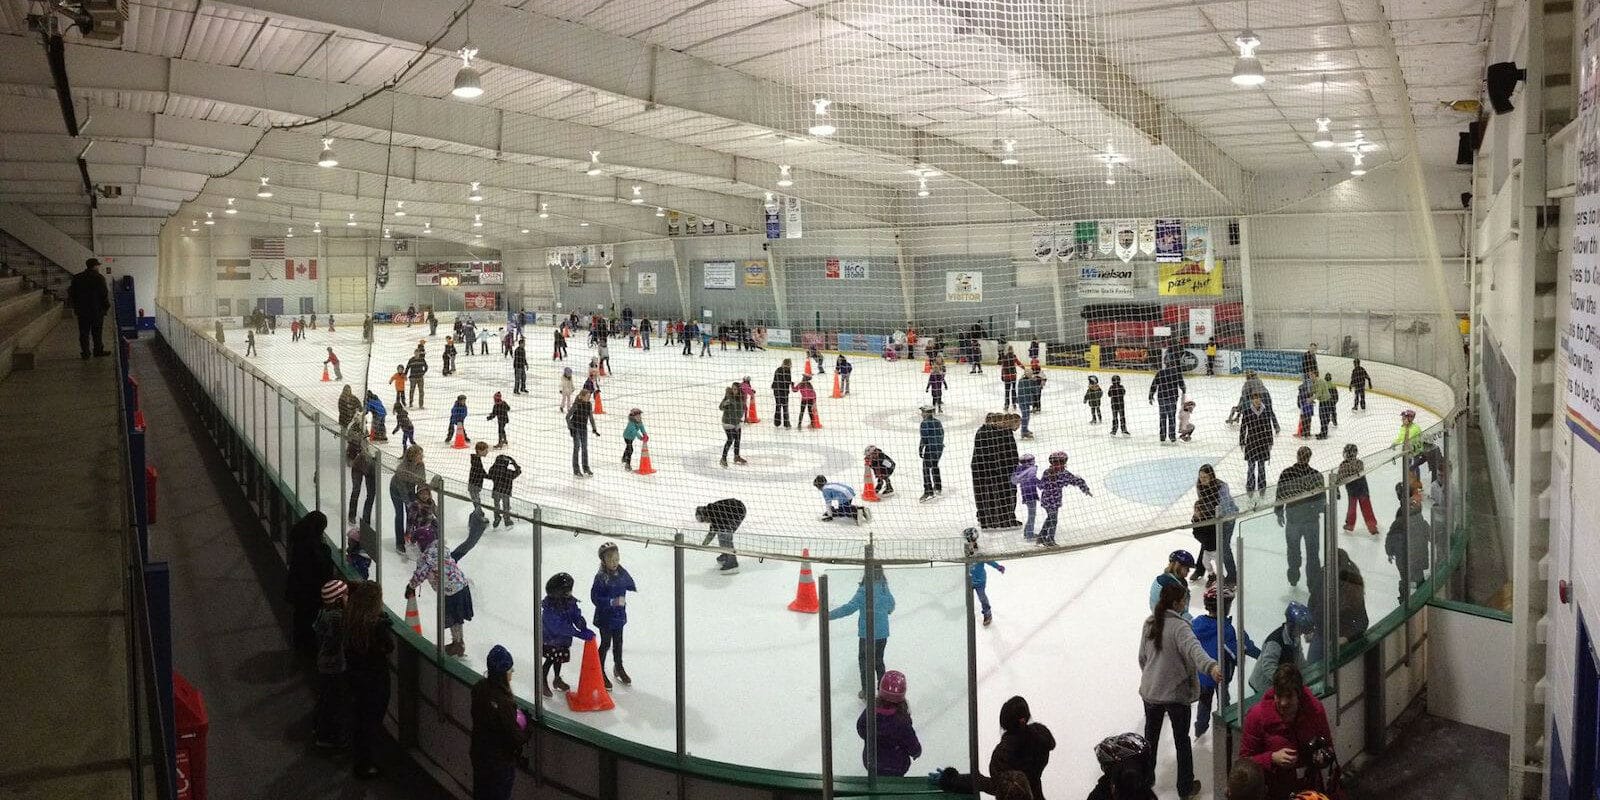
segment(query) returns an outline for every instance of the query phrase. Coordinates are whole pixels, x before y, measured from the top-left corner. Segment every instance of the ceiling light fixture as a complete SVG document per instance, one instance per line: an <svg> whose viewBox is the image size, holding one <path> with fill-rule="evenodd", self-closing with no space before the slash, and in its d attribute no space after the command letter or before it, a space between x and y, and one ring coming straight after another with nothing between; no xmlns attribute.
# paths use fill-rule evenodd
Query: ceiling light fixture
<svg viewBox="0 0 1600 800"><path fill-rule="evenodd" d="M286 233L286 238L294 238L295 235L293 226L288 226Z"/></svg>
<svg viewBox="0 0 1600 800"><path fill-rule="evenodd" d="M395 218L407 216L407 212L404 209L404 200L396 200L396 209L394 213Z"/></svg>
<svg viewBox="0 0 1600 800"><path fill-rule="evenodd" d="M775 198L774 193L770 191L766 191L764 194L764 208L768 210L772 210L776 208Z"/></svg>
<svg viewBox="0 0 1600 800"><path fill-rule="evenodd" d="M1328 148L1333 146L1334 142L1330 128L1331 120L1327 115L1326 96L1326 75L1321 75L1320 88L1321 97L1319 116L1315 121L1317 125L1317 130L1313 145L1318 148Z"/></svg>
<svg viewBox="0 0 1600 800"><path fill-rule="evenodd" d="M786 188L791 187L794 183L791 173L791 165L785 164L779 164L780 173L776 185L781 188Z"/></svg>
<svg viewBox="0 0 1600 800"><path fill-rule="evenodd" d="M391 230L389 227L385 227L383 233L383 238L388 239L392 238L391 234Z"/></svg>
<svg viewBox="0 0 1600 800"><path fill-rule="evenodd" d="M1114 165L1110 163L1107 163L1106 170L1105 184L1109 186L1117 184L1114 172Z"/></svg>
<svg viewBox="0 0 1600 800"><path fill-rule="evenodd" d="M1363 165L1364 155L1358 151L1352 154L1352 167L1350 171L1350 175L1358 177L1367 173Z"/></svg>
<svg viewBox="0 0 1600 800"><path fill-rule="evenodd" d="M357 224L354 213L349 213L348 216L347 222L345 223L347 227L355 227Z"/></svg>
<svg viewBox="0 0 1600 800"><path fill-rule="evenodd" d="M1240 86L1257 86L1263 84L1266 79L1260 62L1254 53L1262 42L1251 29L1249 22L1249 3L1245 2L1245 27L1234 40L1239 52L1231 78L1233 83Z"/></svg>
<svg viewBox="0 0 1600 800"><path fill-rule="evenodd" d="M204 225L211 226L215 225L215 221L213 217L213 212L209 211L205 211L206 217Z"/></svg>
<svg viewBox="0 0 1600 800"><path fill-rule="evenodd" d="M481 214L474 213L474 220L471 227L478 228L483 227L483 223L481 219Z"/></svg>
<svg viewBox="0 0 1600 800"><path fill-rule="evenodd" d="M191 220L191 223L189 229L190 232L199 232L198 220Z"/></svg>
<svg viewBox="0 0 1600 800"><path fill-rule="evenodd" d="M531 232L529 228L523 228L519 231L523 234L528 234Z"/></svg>
<svg viewBox="0 0 1600 800"><path fill-rule="evenodd" d="M431 221L425 221L421 233L422 236L429 236L431 233Z"/></svg>
<svg viewBox="0 0 1600 800"><path fill-rule="evenodd" d="M474 202L481 202L484 198L480 188L480 181L471 181L467 200Z"/></svg>
<svg viewBox="0 0 1600 800"><path fill-rule="evenodd" d="M666 217L666 212L663 207L657 207L656 211L655 216L660 217Z"/></svg>
<svg viewBox="0 0 1600 800"><path fill-rule="evenodd" d="M548 219L550 215L548 211L548 203L542 202L539 205L539 219Z"/></svg>
<svg viewBox="0 0 1600 800"><path fill-rule="evenodd" d="M317 163L320 167L329 168L336 167L339 163L332 149L333 138L329 137L321 139L323 147Z"/></svg>
<svg viewBox="0 0 1600 800"><path fill-rule="evenodd" d="M225 214L234 215L238 213L238 210L235 206L235 198L230 197L226 199L227 206L225 209Z"/></svg>
<svg viewBox="0 0 1600 800"><path fill-rule="evenodd" d="M272 197L273 193L268 185L269 178L264 175L260 177L260 185L256 193L256 197L264 199Z"/></svg>
<svg viewBox="0 0 1600 800"><path fill-rule="evenodd" d="M320 220L314 222L313 234L321 234L322 230L320 224Z"/></svg>
<svg viewBox="0 0 1600 800"><path fill-rule="evenodd" d="M808 129L808 133L814 136L824 137L833 135L837 130L829 118L828 107L832 101L826 98L817 98L812 101L815 119L813 123Z"/></svg>
<svg viewBox="0 0 1600 800"><path fill-rule="evenodd" d="M637 184L632 187L632 196L630 203L635 205L642 204L644 201L641 193L643 188Z"/></svg>
<svg viewBox="0 0 1600 800"><path fill-rule="evenodd" d="M589 151L590 159L588 166L586 170L586 175L591 176L597 176L601 174L600 159L600 151L596 150Z"/></svg>
<svg viewBox="0 0 1600 800"><path fill-rule="evenodd" d="M589 227L590 225L591 224L587 221L580 221L579 224L580 227Z"/></svg>
<svg viewBox="0 0 1600 800"><path fill-rule="evenodd" d="M928 186L926 177L919 177L918 180L919 188L917 194L918 197L924 198L930 196L931 193Z"/></svg>
<svg viewBox="0 0 1600 800"><path fill-rule="evenodd" d="M1019 164L1019 160L1016 155L1015 150L1016 141L1013 139L1006 139L1002 141L1003 152L1000 164L1011 166Z"/></svg>
<svg viewBox="0 0 1600 800"><path fill-rule="evenodd" d="M481 96L484 91L481 84L481 73L472 66L472 60L476 57L478 50L466 44L456 53L462 59L462 66L456 74L452 91L453 96L463 99L472 99Z"/></svg>

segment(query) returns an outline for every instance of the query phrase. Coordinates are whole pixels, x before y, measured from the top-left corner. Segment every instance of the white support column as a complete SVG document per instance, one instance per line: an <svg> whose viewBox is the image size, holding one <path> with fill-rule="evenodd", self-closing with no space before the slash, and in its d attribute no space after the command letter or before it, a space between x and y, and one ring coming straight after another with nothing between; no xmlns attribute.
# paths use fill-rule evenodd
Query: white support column
<svg viewBox="0 0 1600 800"><path fill-rule="evenodd" d="M772 284L778 327L783 328L791 328L790 323L787 300L785 263L781 253L776 246L776 242L770 242L767 251L769 276Z"/></svg>
<svg viewBox="0 0 1600 800"><path fill-rule="evenodd" d="M1053 256L1051 260L1050 268L1056 332L1055 338L1063 343L1067 340L1064 305L1064 289L1062 285L1061 263L1059 259Z"/></svg>
<svg viewBox="0 0 1600 800"><path fill-rule="evenodd" d="M1254 320L1255 308L1253 293L1251 250L1250 216L1239 217L1240 254L1239 265L1243 311L1242 317L1245 341L1244 348L1249 349L1255 346L1256 325Z"/></svg>
<svg viewBox="0 0 1600 800"><path fill-rule="evenodd" d="M887 330L900 330L902 325L915 321L914 304L914 281L913 266L899 234L895 233L897 264L899 273L903 312L904 319L900 321L884 321Z"/></svg>
<svg viewBox="0 0 1600 800"><path fill-rule="evenodd" d="M682 317L685 321L699 321L699 315L697 311L691 312L689 293L690 285L686 257L684 251L684 243L680 240L674 240L671 246L675 280L677 285Z"/></svg>

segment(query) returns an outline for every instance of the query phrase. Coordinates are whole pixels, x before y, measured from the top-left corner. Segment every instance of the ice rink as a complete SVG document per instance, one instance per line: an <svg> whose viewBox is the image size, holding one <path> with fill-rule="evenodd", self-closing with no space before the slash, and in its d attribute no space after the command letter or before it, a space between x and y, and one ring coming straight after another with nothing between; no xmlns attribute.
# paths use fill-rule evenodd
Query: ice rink
<svg viewBox="0 0 1600 800"><path fill-rule="evenodd" d="M489 355L460 356L456 375L439 376L446 325L428 340L427 407L410 409L429 472L443 475L454 494L462 491L470 453L445 443L449 407L459 393L469 398L468 435L493 441L494 424L483 420L498 390L512 407L508 452L526 469L514 492L519 512L538 502L546 519L667 541L678 527L699 543L693 508L723 497L740 497L750 509L738 539L741 549L859 559L869 541L880 559L960 558L960 530L975 523L969 467L974 429L1003 403L998 367L970 376L965 365L951 364L945 402L944 495L918 504L917 407L928 401L920 363L856 357L851 396L832 400L833 353L817 382L823 430L774 429L769 383L782 358L802 359L798 350L685 356L658 341L645 353L614 341L598 437L590 439L593 478L574 478L556 384L563 366L571 366L580 385L591 352L580 333L566 362L550 361L550 327L529 328L529 396L510 395L511 363L492 341ZM1081 797L1099 774L1090 750L1105 735L1142 728L1136 653L1150 585L1173 548L1196 549L1187 529L1197 467L1210 462L1248 510L1237 430L1224 422L1242 387L1239 376L1187 376L1197 430L1192 442L1163 446L1156 441L1156 411L1146 403L1149 375L1127 374L1130 437L1110 437L1081 404L1087 371L1053 368L1023 453L1069 452L1068 468L1089 481L1093 498L1068 489L1058 540L1071 551L1005 560L1005 574L989 573L995 624L977 631L981 763L1000 736L994 717L1004 699L1020 693L1060 742L1044 781L1052 797ZM685 575L689 752L708 759L811 774L819 771L817 617L789 612L798 564L743 557L739 575L718 575L712 554L688 553ZM911 766L913 776L948 765L966 770L965 567L949 564L890 567L889 583L896 600L885 663L909 676L909 703L926 752ZM673 549L624 541L621 560L640 586L628 603L626 662L635 683L616 689L617 709L578 720L611 735L669 750L674 747ZM516 654L518 694L532 698L538 682L532 526L492 529L460 565L472 587L477 617L466 626L467 662L479 669L490 646L502 642ZM332 420L342 383L320 381L326 346L340 354L345 381L360 393L365 382L389 406L395 393L385 382L427 332L426 327L378 326L370 362L357 325L291 342L288 329L258 338L254 366ZM1307 597L1286 584L1282 530L1268 516L1241 524L1250 589L1243 607L1246 629L1258 643L1280 622L1285 601ZM325 432L318 451L310 422L284 406L251 417L260 441L299 440L300 462L282 465L307 497L320 456L320 507L342 518L340 451ZM818 474L860 487L865 446L875 444L898 462L894 495L873 506L872 524L825 523L811 477ZM861 774L854 617L831 623L835 767L839 774ZM1333 470L1343 444L1356 443L1372 469L1395 436L1403 401L1369 391L1367 412L1351 412L1348 391L1341 388L1340 426L1326 442L1311 441L1317 470ZM1396 576L1382 543L1359 525L1339 541L1366 576L1367 608L1374 622L1396 606ZM721 468L718 403L724 386L749 375L763 423L747 426L742 446L748 466ZM545 535L541 573L571 572L586 617L600 536ZM377 500L383 542L372 545L389 605L399 611L412 564L394 553L385 483L401 439L391 433ZM657 474L645 477L621 469L621 431L630 407L643 408ZM1293 462L1293 382L1268 380L1285 433L1277 440L1268 479ZM1380 528L1394 519L1400 467L1392 463L1369 478ZM1016 531L986 532L982 548L994 554L1039 555ZM861 569L820 565L836 606L853 592ZM444 504L444 536L452 546L463 537L469 504L450 498ZM1174 766L1170 740L1162 741L1157 790L1171 797ZM1209 783L1210 735L1195 743L1197 775ZM434 594L420 592L425 634L434 638ZM244 331L229 329L226 347L242 354ZM1175 531L1095 546L1130 534L1163 529ZM1431 411L1417 407L1424 428L1438 421ZM563 676L576 685L578 652Z"/></svg>

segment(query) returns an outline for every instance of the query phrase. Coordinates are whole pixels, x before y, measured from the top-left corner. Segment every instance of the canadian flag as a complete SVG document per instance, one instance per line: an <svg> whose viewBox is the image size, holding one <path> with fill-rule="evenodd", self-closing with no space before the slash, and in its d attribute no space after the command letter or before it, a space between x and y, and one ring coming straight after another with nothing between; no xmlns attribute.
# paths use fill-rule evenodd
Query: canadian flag
<svg viewBox="0 0 1600 800"><path fill-rule="evenodd" d="M297 278L311 280L317 280L317 259L286 259L284 274L285 279L293 280Z"/></svg>

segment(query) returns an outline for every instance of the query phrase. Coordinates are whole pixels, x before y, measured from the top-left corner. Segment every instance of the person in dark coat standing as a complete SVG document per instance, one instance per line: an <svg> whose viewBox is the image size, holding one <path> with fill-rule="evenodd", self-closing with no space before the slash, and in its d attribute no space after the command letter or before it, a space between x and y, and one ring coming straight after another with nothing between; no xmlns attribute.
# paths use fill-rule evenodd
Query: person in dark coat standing
<svg viewBox="0 0 1600 800"><path fill-rule="evenodd" d="M317 643L312 626L322 605L321 591L324 584L337 576L334 565L334 557L323 538L327 525L327 518L321 511L310 511L291 527L288 537L286 599L291 606L292 634L291 639L296 649L306 653L312 653Z"/></svg>
<svg viewBox="0 0 1600 800"><path fill-rule="evenodd" d="M1275 436L1281 429L1273 411L1266 403L1263 395L1257 394L1251 397L1249 406L1242 415L1240 424L1239 443L1247 463L1247 494L1254 494L1257 490L1266 491L1266 464L1270 460Z"/></svg>
<svg viewBox="0 0 1600 800"><path fill-rule="evenodd" d="M771 386L775 405L773 419L774 427L790 428L789 407L789 395L793 387L792 364L791 359L784 359L781 365L775 370Z"/></svg>
<svg viewBox="0 0 1600 800"><path fill-rule="evenodd" d="M351 745L353 770L358 778L376 777L379 771L374 763L373 752L383 728L383 721L391 695L391 680L387 655L395 649L394 632L384 612L381 584L363 580L350 585L344 620L347 690L353 709Z"/></svg>
<svg viewBox="0 0 1600 800"><path fill-rule="evenodd" d="M1166 364L1157 371L1152 381L1148 396L1151 405L1159 402L1159 435L1162 442L1177 442L1176 419L1179 400L1187 392L1176 354L1168 357Z"/></svg>
<svg viewBox="0 0 1600 800"><path fill-rule="evenodd" d="M981 791L993 793L998 776L1014 771L1022 773L1026 778L1035 800L1045 800L1042 785L1042 774L1056 745L1053 735L1045 725L1031 721L1031 711L1025 699L1014 695L1002 705L999 716L1002 737L991 753L988 776L960 774L956 769L948 767L936 773L938 786L942 791L960 794L975 794Z"/></svg>
<svg viewBox="0 0 1600 800"><path fill-rule="evenodd" d="M530 739L533 730L526 714L517 706L510 683L513 672L513 657L505 647L497 644L489 652L486 664L486 677L471 688L472 727L469 752L473 773L473 800L508 800L512 797L517 763L521 760L523 748Z"/></svg>
<svg viewBox="0 0 1600 800"><path fill-rule="evenodd" d="M527 387L527 359L524 339L518 339L515 347L512 352L513 369L514 377L513 394L529 394Z"/></svg>
<svg viewBox="0 0 1600 800"><path fill-rule="evenodd" d="M105 277L100 271L99 259L91 258L85 261L85 268L71 277L68 289L68 301L77 317L81 358L88 359L91 355L90 343L92 338L93 347L92 354L97 357L110 356L110 351L106 350L103 343L103 319L110 306L109 291Z"/></svg>
<svg viewBox="0 0 1600 800"><path fill-rule="evenodd" d="M1008 414L990 413L975 434L971 468L978 520L981 528L994 529L1007 527L1014 515L1016 489L1010 484L1010 476L1018 461L1017 445L1012 435Z"/></svg>
<svg viewBox="0 0 1600 800"><path fill-rule="evenodd" d="M925 502L942 493L942 476L939 463L944 449L944 429L942 423L934 417L935 409L931 406L923 406L921 410L922 418L919 428L919 455L922 461L923 493L920 500Z"/></svg>

